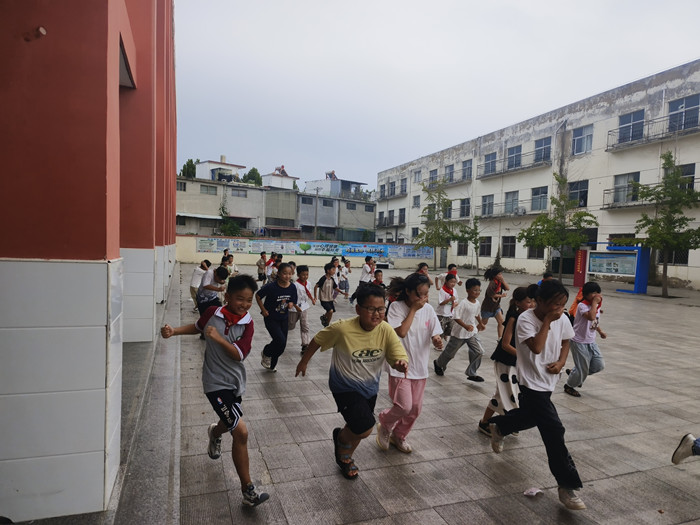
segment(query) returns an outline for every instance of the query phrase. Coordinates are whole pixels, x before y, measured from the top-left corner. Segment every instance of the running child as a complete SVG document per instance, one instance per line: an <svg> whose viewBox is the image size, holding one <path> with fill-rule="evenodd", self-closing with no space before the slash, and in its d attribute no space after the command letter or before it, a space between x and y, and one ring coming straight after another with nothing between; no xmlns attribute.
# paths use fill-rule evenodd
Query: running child
<svg viewBox="0 0 700 525"><path fill-rule="evenodd" d="M308 265L300 265L295 269L298 277L295 283L297 290L297 304L300 311L293 307L289 307L288 318L288 330L293 331L298 320L300 324L301 342L301 353L303 354L308 346L310 340L308 318L308 309L316 302L311 292L308 281L309 269Z"/></svg>
<svg viewBox="0 0 700 525"><path fill-rule="evenodd" d="M266 253L264 251L260 253L260 258L256 262L257 271L258 275L258 281L265 281L265 270L267 262Z"/></svg>
<svg viewBox="0 0 700 525"><path fill-rule="evenodd" d="M373 276L376 264L372 257L373 256L366 256L364 265L362 266L361 273L357 288L350 298L350 304L352 305L356 298L357 294L361 288L371 283Z"/></svg>
<svg viewBox="0 0 700 525"><path fill-rule="evenodd" d="M442 348L442 329L434 310L428 301L431 282L422 274L414 273L405 278L392 278L389 288L391 294L397 298L392 304L387 315L387 321L399 336L409 358L409 368L406 374L389 369L389 395L394 405L382 411L378 416L376 443L383 450L387 450L392 443L401 453L412 453L412 446L407 442L407 437L421 412L424 392L427 380L431 343L438 348Z"/></svg>
<svg viewBox="0 0 700 525"><path fill-rule="evenodd" d="M461 279L459 278L457 270L457 264L449 264L448 268L446 273L439 274L435 279L435 289L440 290L442 285L447 275L453 275L457 280L457 286L461 286L463 284Z"/></svg>
<svg viewBox="0 0 700 525"><path fill-rule="evenodd" d="M602 371L605 367L603 358L596 342L596 332L600 334L602 339L606 339L607 335L599 326L602 300L601 289L598 283L591 281L584 284L582 288L582 300L577 307L573 323L574 335L571 340L570 347L575 367L566 371L569 376L564 386L564 392L576 398L582 395L575 389L581 387L588 376Z"/></svg>
<svg viewBox="0 0 700 525"><path fill-rule="evenodd" d="M384 284L383 279L383 274L382 270L378 269L374 271L374 278L372 282L370 283L387 290L387 286Z"/></svg>
<svg viewBox="0 0 700 525"><path fill-rule="evenodd" d="M517 401L519 394L516 366L515 332L517 320L520 314L534 306L534 299L538 288L536 284L528 287L519 287L514 290L504 322L505 327L503 337L498 343L496 348L491 357L494 362L494 372L496 379L496 390L485 410L484 414L478 425L478 430L487 436L491 436L488 420L496 413L502 415L518 407Z"/></svg>
<svg viewBox="0 0 700 525"><path fill-rule="evenodd" d="M456 276L447 273L444 284L438 293L438 304L436 311L441 326L443 331L441 336L443 340L447 340L451 334L453 322L454 311L458 303L458 296L455 288L457 283Z"/></svg>
<svg viewBox="0 0 700 525"><path fill-rule="evenodd" d="M296 286L291 283L293 273L289 263L280 263L277 273L276 280L263 286L254 296L264 318L265 326L272 339L263 349L261 363L264 368L275 371L278 360L283 353L286 347L289 326L288 315L289 308L295 308L297 312L301 311L297 304L298 299Z"/></svg>
<svg viewBox="0 0 700 525"><path fill-rule="evenodd" d="M498 339L501 339L503 334L503 311L500 306L500 300L508 294L504 293L510 289L503 277L502 273L503 269L497 266L493 266L485 271L484 277L489 283L486 290L481 312L481 316L485 327L488 322L488 318L495 317L497 322Z"/></svg>
<svg viewBox="0 0 700 525"><path fill-rule="evenodd" d="M335 312L334 293L338 286L333 278L336 268L332 262L328 262L324 267L325 274L320 278L314 287L314 291L313 296L315 301L320 296L321 305L326 313L320 316L321 324L325 327L329 326L334 312ZM347 298L347 291L343 293Z"/></svg>
<svg viewBox="0 0 700 525"><path fill-rule="evenodd" d="M569 353L569 340L575 335L571 324L563 314L568 297L568 291L557 279L542 282L537 293L535 308L525 311L519 316L516 331L517 372L520 390L519 407L501 416L495 416L490 419L491 441L492 449L497 453L502 452L504 436L534 427L538 428L547 453L549 467L557 482L559 499L569 509L578 510L587 508L575 491L581 489L582 483L564 439L565 429L551 400L551 395L555 388Z"/></svg>
<svg viewBox="0 0 700 525"><path fill-rule="evenodd" d="M359 472L352 456L360 442L371 434L375 424L374 412L382 369L384 361L393 369L405 375L408 370L408 357L394 329L387 323L383 322L386 310L384 289L368 284L357 291L356 317L341 320L322 330L314 336L296 368L296 376L305 376L308 363L319 348L323 351L333 348L329 377L329 386L338 408L346 423L343 428L335 428L332 433L335 459L344 477L352 480L357 479Z"/></svg>
<svg viewBox="0 0 700 525"><path fill-rule="evenodd" d="M344 293L346 298L348 298L349 290L349 274L352 273L351 266L351 261L343 258L343 266L340 270L339 286L341 293Z"/></svg>
<svg viewBox="0 0 700 525"><path fill-rule="evenodd" d="M231 455L241 484L244 505L256 506L270 498L267 493L257 491L251 479L247 446L248 434L247 426L243 420L241 404L246 385L246 372L243 361L250 353L254 330L253 320L248 312L252 304L254 294L258 287L253 277L246 275L238 275L230 279L225 294L226 306L209 307L196 323L174 328L166 324L161 329L161 336L166 339L173 336L202 333L206 339L202 375L203 389L219 420L208 427L208 454L211 459L218 459L221 455L221 436L228 431L233 439Z"/></svg>
<svg viewBox="0 0 700 525"><path fill-rule="evenodd" d="M480 281L475 278L469 278L465 284L467 299L459 303L454 313L453 323L450 339L443 351L434 362L434 370L437 375L442 376L448 364L455 356L458 350L466 343L469 349L469 365L465 372L468 380L476 382L484 382L483 378L477 374L484 351L477 333L485 328L479 315L480 305L478 298L481 292Z"/></svg>
<svg viewBox="0 0 700 525"><path fill-rule="evenodd" d="M211 262L206 259L201 261L199 266L194 269L191 279L190 286L190 292L192 300L194 304L193 312L198 312L197 303L197 293L201 282L204 276L211 266Z"/></svg>

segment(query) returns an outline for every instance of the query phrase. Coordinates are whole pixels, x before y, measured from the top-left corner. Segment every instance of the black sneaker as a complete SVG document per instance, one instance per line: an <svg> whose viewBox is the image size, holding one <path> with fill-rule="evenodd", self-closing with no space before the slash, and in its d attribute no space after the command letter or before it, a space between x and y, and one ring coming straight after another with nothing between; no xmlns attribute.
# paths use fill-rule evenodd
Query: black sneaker
<svg viewBox="0 0 700 525"><path fill-rule="evenodd" d="M480 376L476 375L477 376L472 376L468 375L467 378L468 380L476 382L484 382L484 378Z"/></svg>
<svg viewBox="0 0 700 525"><path fill-rule="evenodd" d="M325 315L321 315L320 318L320 319L322 326L326 327L330 325L329 324Z"/></svg>
<svg viewBox="0 0 700 525"><path fill-rule="evenodd" d="M250 483L248 486L246 491L243 491L243 505L254 507L268 500L269 498L269 494L262 492L257 492L255 488L254 484Z"/></svg>
<svg viewBox="0 0 700 525"><path fill-rule="evenodd" d="M434 365L434 369L435 373L439 376L443 376L444 374L444 369L438 365L437 359L436 361L435 359L433 363Z"/></svg>
<svg viewBox="0 0 700 525"><path fill-rule="evenodd" d="M491 431L488 422L484 423L480 420L478 423L478 430L483 434L489 437L491 437Z"/></svg>

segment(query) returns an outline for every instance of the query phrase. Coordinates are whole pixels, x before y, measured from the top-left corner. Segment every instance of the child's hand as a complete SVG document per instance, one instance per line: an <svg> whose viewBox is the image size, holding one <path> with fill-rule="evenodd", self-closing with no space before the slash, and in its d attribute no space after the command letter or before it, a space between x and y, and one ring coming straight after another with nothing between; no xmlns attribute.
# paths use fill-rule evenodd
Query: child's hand
<svg viewBox="0 0 700 525"><path fill-rule="evenodd" d="M405 373L403 374L406 375L408 370L408 365L407 361L400 359L396 361L392 367L393 368L399 372Z"/></svg>
<svg viewBox="0 0 700 525"><path fill-rule="evenodd" d="M316 305L316 298L312 298L311 300L313 305Z"/></svg>
<svg viewBox="0 0 700 525"><path fill-rule="evenodd" d="M558 362L554 362L547 365L546 369L548 373L553 374L559 374L563 365L563 364Z"/></svg>
<svg viewBox="0 0 700 525"><path fill-rule="evenodd" d="M217 342L219 342L222 338L218 331L217 331L215 327L210 325L205 328L205 332L204 333L205 337L209 338Z"/></svg>
<svg viewBox="0 0 700 525"><path fill-rule="evenodd" d="M606 339L607 338L607 334L603 331L604 330L598 329L598 332L600 336L602 339Z"/></svg>
<svg viewBox="0 0 700 525"><path fill-rule="evenodd" d="M477 325L477 330L480 331L484 331L485 329L485 325L481 323Z"/></svg>
<svg viewBox="0 0 700 525"><path fill-rule="evenodd" d="M296 369L295 377L297 377L301 374L303 376L305 376L307 366L305 365L307 364L302 361L300 361L297 366Z"/></svg>
<svg viewBox="0 0 700 525"><path fill-rule="evenodd" d="M263 317L267 317L269 316L269 312L264 308L260 310Z"/></svg>
<svg viewBox="0 0 700 525"><path fill-rule="evenodd" d="M442 349L443 347L443 341L440 335L435 335L433 336L432 337L432 342L433 346L437 349Z"/></svg>
<svg viewBox="0 0 700 525"><path fill-rule="evenodd" d="M545 315L544 320L546 322L550 322L554 321L558 319L563 315L565 308L566 307L562 306L558 308L549 312Z"/></svg>
<svg viewBox="0 0 700 525"><path fill-rule="evenodd" d="M169 338L173 335L174 335L174 329L169 325L167 324L162 327L160 332L162 337L166 339Z"/></svg>

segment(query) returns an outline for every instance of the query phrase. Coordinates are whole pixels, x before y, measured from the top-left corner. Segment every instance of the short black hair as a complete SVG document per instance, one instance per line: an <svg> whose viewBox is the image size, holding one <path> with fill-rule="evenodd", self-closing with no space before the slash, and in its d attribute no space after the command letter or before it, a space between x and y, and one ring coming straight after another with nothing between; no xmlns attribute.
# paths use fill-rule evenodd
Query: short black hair
<svg viewBox="0 0 700 525"><path fill-rule="evenodd" d="M224 267L222 266L218 266L214 271L215 275L220 279L224 279L228 278L229 274L228 270Z"/></svg>
<svg viewBox="0 0 700 525"><path fill-rule="evenodd" d="M550 271L545 271L543 274L543 279L548 279L553 277L553 273Z"/></svg>
<svg viewBox="0 0 700 525"><path fill-rule="evenodd" d="M387 298L385 291L382 287L372 284L367 284L357 290L356 295L357 304L360 306L364 306L366 302L369 297L380 297L383 299Z"/></svg>
<svg viewBox="0 0 700 525"><path fill-rule="evenodd" d="M203 262L207 268L211 267L212 262L207 259L206 258Z"/></svg>
<svg viewBox="0 0 700 525"><path fill-rule="evenodd" d="M372 256L369 256L369 255L365 257L365 262L368 262L372 260Z"/></svg>
<svg viewBox="0 0 700 525"><path fill-rule="evenodd" d="M585 283L582 288L582 293L584 297L589 294L592 293L601 293L601 288L599 284L597 282L593 281L588 281L590 282Z"/></svg>
<svg viewBox="0 0 700 525"><path fill-rule="evenodd" d="M327 271L334 268L334 264L331 262L324 264L324 272L329 272Z"/></svg>
<svg viewBox="0 0 700 525"><path fill-rule="evenodd" d="M448 265L448 270L450 270L454 268L457 268L457 265L453 263Z"/></svg>
<svg viewBox="0 0 700 525"><path fill-rule="evenodd" d="M452 280L456 280L456 276L453 274L447 274L444 279L445 283Z"/></svg>
<svg viewBox="0 0 700 525"><path fill-rule="evenodd" d="M475 278L468 278L465 284L465 289L468 290L476 286L481 286L481 283L479 279Z"/></svg>
<svg viewBox="0 0 700 525"><path fill-rule="evenodd" d="M233 277L229 280L226 292L228 294L238 291L246 289L250 289L254 293L258 290L258 286L256 280L252 276L244 274L240 274Z"/></svg>
<svg viewBox="0 0 700 525"><path fill-rule="evenodd" d="M546 302L558 296L563 295L568 299L569 295L568 289L559 281L555 279L550 279L552 280L543 281L537 293L536 300L542 300Z"/></svg>
<svg viewBox="0 0 700 525"><path fill-rule="evenodd" d="M376 269L374 272L375 277L377 273L382 274L383 274L382 270L380 269Z"/></svg>
<svg viewBox="0 0 700 525"><path fill-rule="evenodd" d="M308 265L300 265L296 267L296 269L297 275L302 272L309 272L309 268Z"/></svg>
<svg viewBox="0 0 700 525"><path fill-rule="evenodd" d="M262 256L267 254L265 253L267 252L264 251L260 252L261 257Z"/></svg>

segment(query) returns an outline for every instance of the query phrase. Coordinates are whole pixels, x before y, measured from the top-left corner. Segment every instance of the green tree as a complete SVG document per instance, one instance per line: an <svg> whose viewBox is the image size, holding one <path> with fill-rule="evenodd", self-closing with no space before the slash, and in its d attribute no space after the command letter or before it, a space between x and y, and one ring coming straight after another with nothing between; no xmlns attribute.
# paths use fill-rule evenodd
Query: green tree
<svg viewBox="0 0 700 525"><path fill-rule="evenodd" d="M193 161L192 159L188 159L183 166L179 174L178 175L187 179L194 179L196 175L196 164L200 162L200 160Z"/></svg>
<svg viewBox="0 0 700 525"><path fill-rule="evenodd" d="M295 179L293 182L293 189L297 191L299 191L299 188Z"/></svg>
<svg viewBox="0 0 700 525"><path fill-rule="evenodd" d="M244 183L251 183L257 186L262 186L262 178L258 170L254 166L242 177L241 181Z"/></svg>
<svg viewBox="0 0 700 525"><path fill-rule="evenodd" d="M415 247L431 247L434 251L434 265L433 269L437 269L437 251L441 248L449 248L451 241L455 239L455 224L447 216L447 210L451 209L452 202L447 196L444 181L433 181L422 185L426 198L427 205L423 209L421 215L424 225L414 240Z"/></svg>
<svg viewBox="0 0 700 525"><path fill-rule="evenodd" d="M221 235L233 237L241 236L241 226L229 216L229 212L227 208L227 198L226 191L223 191L219 211L221 218L221 223L219 229Z"/></svg>
<svg viewBox="0 0 700 525"><path fill-rule="evenodd" d="M641 217L636 222L635 230L637 234L644 231L646 238L636 239L644 246L657 250L662 256L662 297L668 297L668 285L667 268L671 254L675 251L682 251L700 248L700 228L688 228L693 219L684 215L684 209L696 208L700 200L700 191L694 190L692 177L684 177L681 169L676 164L672 153L668 151L661 155L665 174L661 183L653 185L643 185L639 183L632 183L632 191L639 201L650 204L653 208L653 213L642 212Z"/></svg>
<svg viewBox="0 0 700 525"><path fill-rule="evenodd" d="M533 221L530 226L520 231L517 237L525 246L535 248L555 248L560 252L559 279L561 279L563 271L563 255L566 250L573 251L588 240L585 229L599 226L595 216L588 212L578 209L578 202L569 198L567 179L559 174L553 173L554 178L557 184L558 195L550 197L551 210L549 214L545 213L538 215ZM547 267L551 267L551 250L547 260Z"/></svg>
<svg viewBox="0 0 700 525"><path fill-rule="evenodd" d="M474 216L470 224L459 224L455 232L455 241L466 243L469 246L471 246L475 253L476 259L476 269L477 275L479 270L479 253L481 236L481 232L479 228L479 216Z"/></svg>

